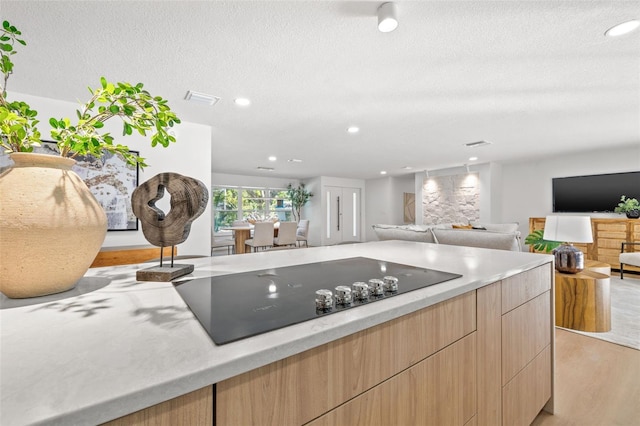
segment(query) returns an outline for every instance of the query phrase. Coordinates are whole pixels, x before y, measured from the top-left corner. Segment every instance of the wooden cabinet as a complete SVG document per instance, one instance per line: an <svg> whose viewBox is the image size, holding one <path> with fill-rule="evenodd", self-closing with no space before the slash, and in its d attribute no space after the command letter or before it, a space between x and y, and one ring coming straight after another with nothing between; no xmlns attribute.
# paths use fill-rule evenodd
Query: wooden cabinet
<svg viewBox="0 0 640 426"><path fill-rule="evenodd" d="M216 425L301 425L316 418L398 374L474 331L476 327L476 303L475 292L470 292L441 303L354 334L221 382L216 385ZM396 395L394 401L412 398L407 389L400 395ZM464 368L463 364L455 365L456 372Z"/></svg>
<svg viewBox="0 0 640 426"><path fill-rule="evenodd" d="M308 424L310 426L352 425L373 426L404 425L463 425L469 423L476 413L476 383L475 334L474 332L397 375L351 400Z"/></svg>
<svg viewBox="0 0 640 426"><path fill-rule="evenodd" d="M619 256L621 249L621 243L626 241L635 242L640 242L640 219L614 218L591 218L594 243L590 244L575 244L576 247L585 253L585 259L594 260L610 264L612 268L619 269ZM529 218L529 232L544 229L545 218ZM640 268L629 266L630 270L640 271ZM640 252L640 246L636 246L635 250ZM533 248L530 246L529 251L534 252ZM630 249L634 249L633 245Z"/></svg>
<svg viewBox="0 0 640 426"><path fill-rule="evenodd" d="M552 276L551 263L539 267L432 306L240 375L216 384L216 425L339 425L438 424L457 425L530 424L541 409L553 410L553 376Z"/></svg>

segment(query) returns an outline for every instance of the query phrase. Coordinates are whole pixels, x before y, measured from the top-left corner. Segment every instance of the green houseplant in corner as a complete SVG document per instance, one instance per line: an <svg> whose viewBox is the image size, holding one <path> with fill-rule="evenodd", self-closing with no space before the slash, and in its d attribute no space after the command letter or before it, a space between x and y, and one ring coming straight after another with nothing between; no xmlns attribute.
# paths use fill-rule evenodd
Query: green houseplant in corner
<svg viewBox="0 0 640 426"><path fill-rule="evenodd" d="M622 194L620 201L616 207L614 208L614 212L619 213L626 213L627 218L634 219L640 218L640 202L635 198L629 198Z"/></svg>
<svg viewBox="0 0 640 426"><path fill-rule="evenodd" d="M56 141L61 157L33 153L33 148L39 145L40 134L37 129L37 113L26 103L7 100L6 84L13 70L12 58L18 45L26 45L18 29L5 20L0 35L0 69L4 76L0 94L0 144L15 164L0 175L0 256L3 260L0 266L0 291L10 298L34 297L69 290L82 277L99 251L106 234L106 217L105 212L79 176L70 170L75 161L73 157L90 154L100 158L105 151L122 156L128 163L146 166L143 158L131 154L127 146L115 143L110 133L99 134L105 122L116 116L123 121L123 136L131 135L134 131L144 136L151 133L151 146L167 146L176 139L168 133L168 128L180 122L162 97L149 95L141 83L134 85L125 82L111 83L102 77L98 89L90 89L91 97L77 112L76 124L67 118L49 120L52 138ZM48 247L46 252L41 251L43 246Z"/></svg>
<svg viewBox="0 0 640 426"><path fill-rule="evenodd" d="M301 218L301 211L302 207L306 204L313 195L313 194L306 189L304 183L300 183L297 187L293 187L290 183L287 187L287 194L292 204L292 213L294 221L298 222Z"/></svg>

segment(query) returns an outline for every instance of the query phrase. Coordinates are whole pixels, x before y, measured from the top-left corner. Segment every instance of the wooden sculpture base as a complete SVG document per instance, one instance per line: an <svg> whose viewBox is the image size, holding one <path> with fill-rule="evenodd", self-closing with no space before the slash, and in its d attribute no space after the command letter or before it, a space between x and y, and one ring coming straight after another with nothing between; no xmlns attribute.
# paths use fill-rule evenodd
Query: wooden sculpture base
<svg viewBox="0 0 640 426"><path fill-rule="evenodd" d="M157 266L136 271L136 279L139 281L152 281L167 282L184 275L186 275L194 271L194 265L188 265L174 264L173 267L169 266Z"/></svg>

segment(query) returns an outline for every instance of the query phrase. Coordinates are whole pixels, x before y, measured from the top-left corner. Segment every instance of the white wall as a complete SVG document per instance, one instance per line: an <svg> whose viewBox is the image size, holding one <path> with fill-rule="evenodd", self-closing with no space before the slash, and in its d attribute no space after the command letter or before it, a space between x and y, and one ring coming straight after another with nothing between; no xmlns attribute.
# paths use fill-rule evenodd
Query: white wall
<svg viewBox="0 0 640 426"><path fill-rule="evenodd" d="M286 188L290 184L297 186L300 182L299 180L290 178L283 178L268 176L252 176L229 174L217 173L213 172L211 175L212 186L230 186L260 188Z"/></svg>
<svg viewBox="0 0 640 426"><path fill-rule="evenodd" d="M139 184L161 172L174 172L200 180L210 189L211 185L211 127L202 125L183 122L174 128L177 142L167 148L161 147L151 148L150 138L135 134L126 137L122 136L121 122L116 118L106 123L104 132L110 132L114 137L116 142L128 146L132 150L140 151L140 155L145 158L149 166L139 172ZM24 101L37 111L40 122L38 126L44 140L50 139L49 117L59 118L68 117L73 121L79 104L17 93L11 93L10 98ZM211 206L210 201L206 211L192 223L190 235L186 241L178 246L178 255L210 255ZM103 247L142 245L148 245L139 222L139 231L108 231Z"/></svg>
<svg viewBox="0 0 640 426"><path fill-rule="evenodd" d="M404 211L403 207L404 199L404 193L415 193L414 184L414 174L404 176L370 179L366 181L366 204L364 209L366 213L364 221L365 225L364 241L373 241L378 240L371 226L375 224L404 224ZM419 200L416 197L416 204Z"/></svg>
<svg viewBox="0 0 640 426"><path fill-rule="evenodd" d="M479 190L480 222L499 222L499 216L501 195L498 187L501 174L501 165L492 163L484 163L482 164L474 164L469 167L470 172L477 172L479 179ZM422 204L423 198L423 188L426 177L425 172L421 171L414 174L414 186L416 194L416 224L424 224L424 208ZM429 171L429 176L433 177L466 175L467 173L465 166Z"/></svg>
<svg viewBox="0 0 640 426"><path fill-rule="evenodd" d="M552 213L552 178L560 177L625 172L640 170L640 142L632 146L580 152L563 155L558 155L519 162L508 163L502 165L502 218L506 221L516 221L520 223L520 231L524 236L528 235L528 221L530 217L544 217ZM589 214L593 217L621 217L617 214Z"/></svg>

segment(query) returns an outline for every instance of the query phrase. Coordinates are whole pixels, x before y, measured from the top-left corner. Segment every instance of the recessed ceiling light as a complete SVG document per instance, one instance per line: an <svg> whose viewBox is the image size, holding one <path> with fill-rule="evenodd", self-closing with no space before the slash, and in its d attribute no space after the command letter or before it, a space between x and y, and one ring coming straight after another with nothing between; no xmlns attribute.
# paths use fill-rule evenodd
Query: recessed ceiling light
<svg viewBox="0 0 640 426"><path fill-rule="evenodd" d="M268 159L270 161L276 161L277 159L277 157L273 156L269 156Z"/></svg>
<svg viewBox="0 0 640 426"><path fill-rule="evenodd" d="M191 101L193 102L206 104L211 106L218 102L220 98L215 96L197 92L192 91L188 91L185 96L185 100Z"/></svg>
<svg viewBox="0 0 640 426"><path fill-rule="evenodd" d="M257 168L258 170L267 171L274 171L274 168L268 167L258 166Z"/></svg>
<svg viewBox="0 0 640 426"><path fill-rule="evenodd" d="M605 32L605 36L614 37L624 35L629 33L635 30L640 27L640 20L631 20L626 22L621 23L609 29Z"/></svg>
<svg viewBox="0 0 640 426"><path fill-rule="evenodd" d="M383 171L380 172L381 175L386 175L387 173L387 172L383 170Z"/></svg>
<svg viewBox="0 0 640 426"><path fill-rule="evenodd" d="M302 162L302 160L294 158L286 160L289 162L300 163Z"/></svg>
<svg viewBox="0 0 640 426"><path fill-rule="evenodd" d="M403 169L406 170L410 170L413 168L410 166L404 166Z"/></svg>
<svg viewBox="0 0 640 426"><path fill-rule="evenodd" d="M347 131L352 134L358 133L360 129L356 126L352 126L348 128Z"/></svg>
<svg viewBox="0 0 640 426"><path fill-rule="evenodd" d="M478 160L478 157L472 156L474 157L469 157L468 161L469 160L470 161L474 161Z"/></svg>
<svg viewBox="0 0 640 426"><path fill-rule="evenodd" d="M249 99L245 98L236 98L234 101L236 105L241 106L248 106L252 103L251 102Z"/></svg>

